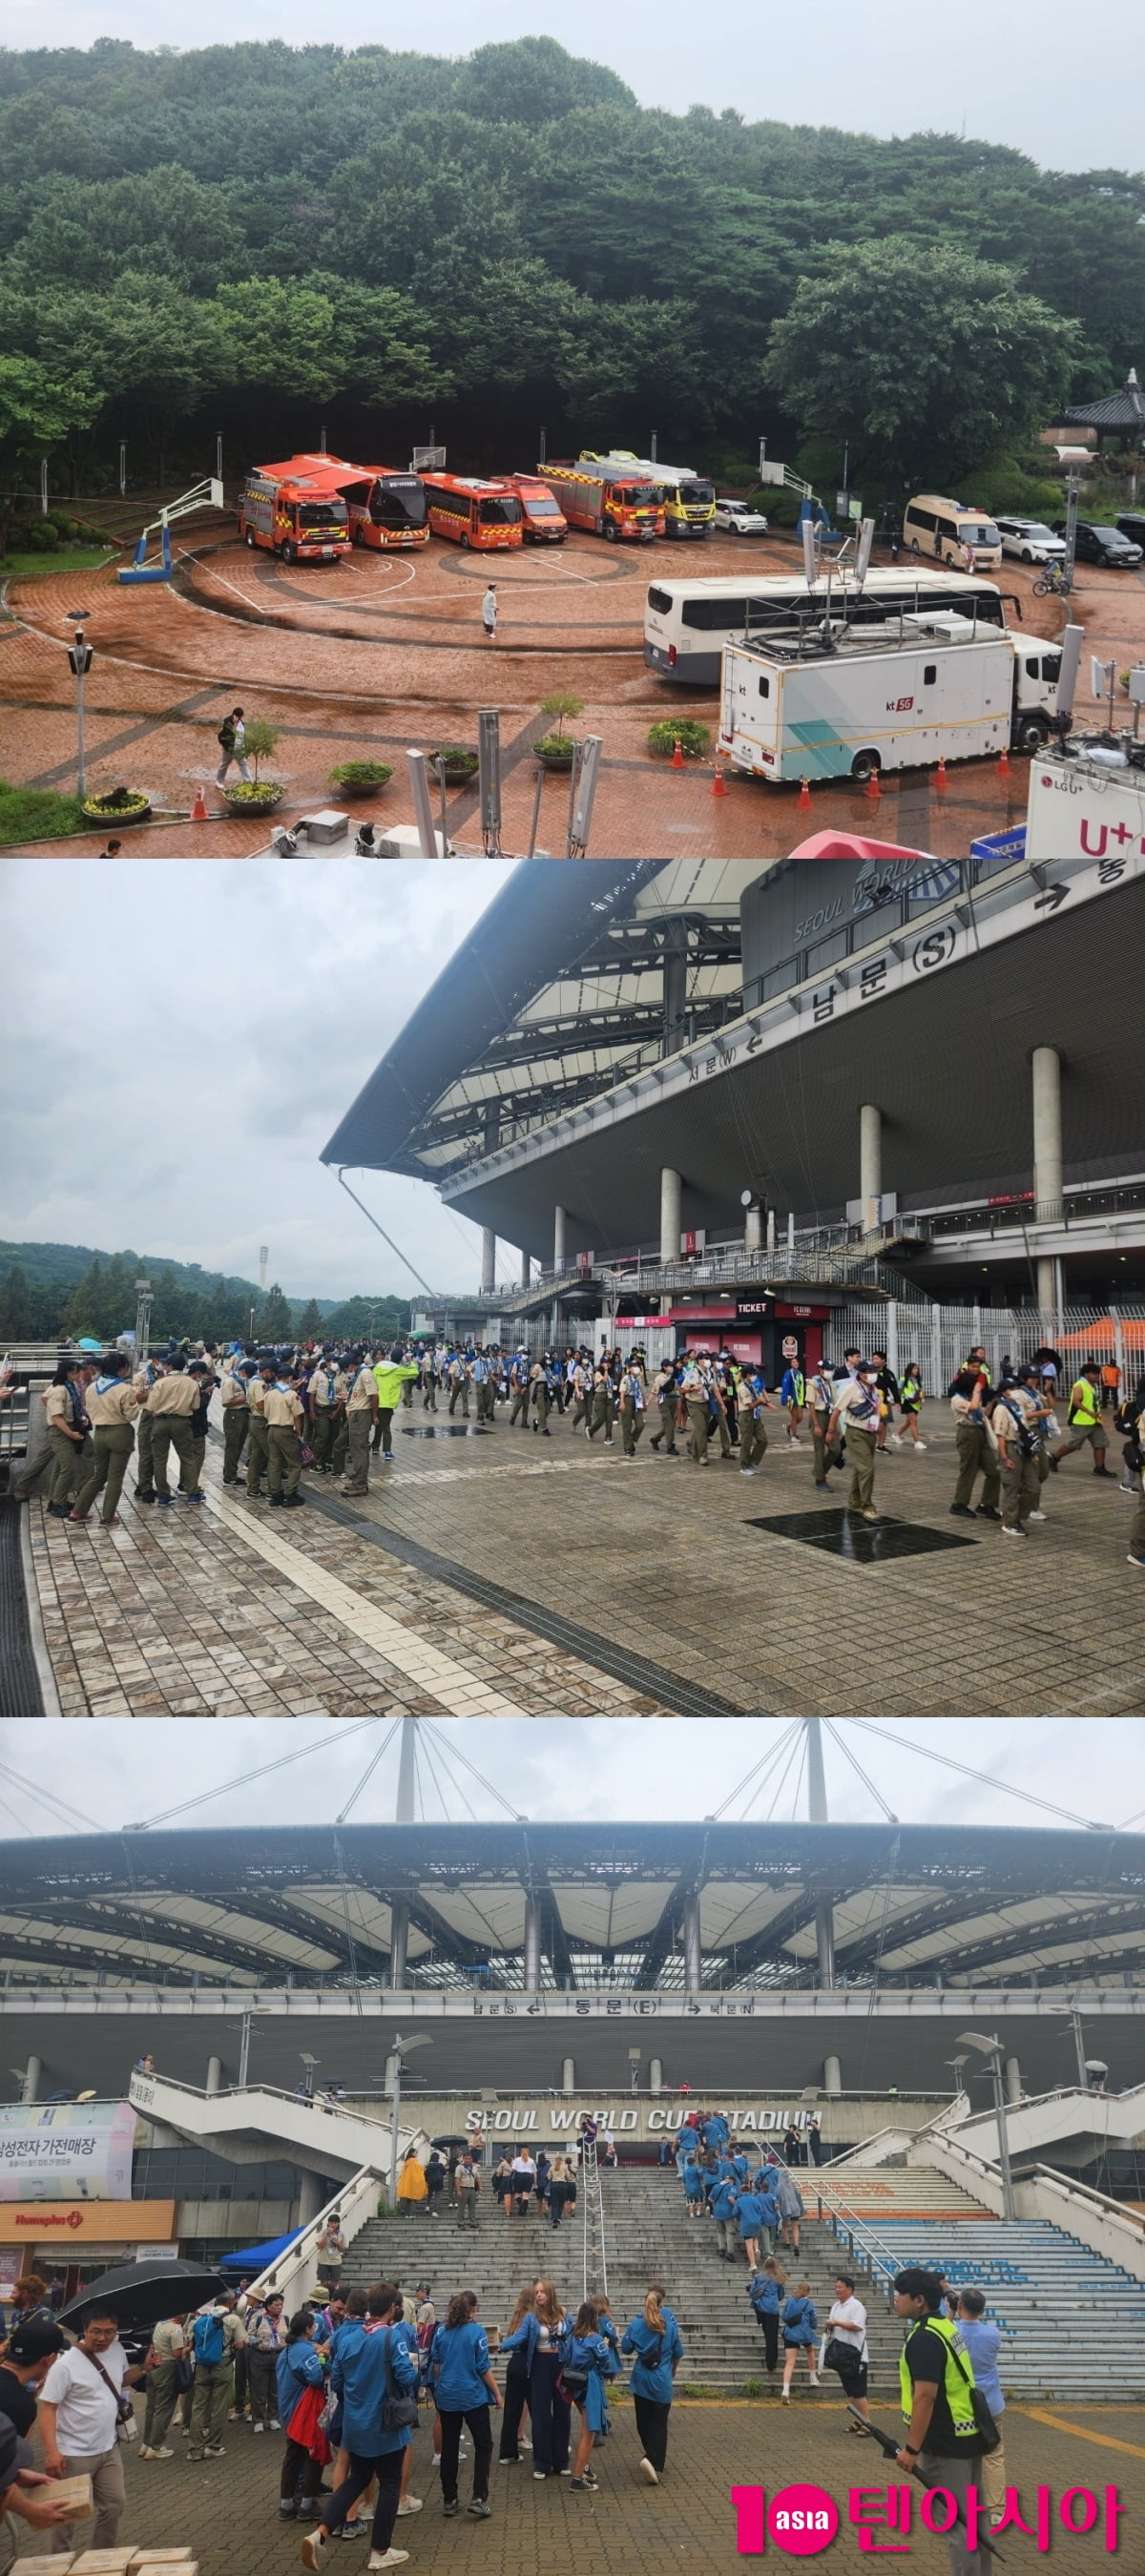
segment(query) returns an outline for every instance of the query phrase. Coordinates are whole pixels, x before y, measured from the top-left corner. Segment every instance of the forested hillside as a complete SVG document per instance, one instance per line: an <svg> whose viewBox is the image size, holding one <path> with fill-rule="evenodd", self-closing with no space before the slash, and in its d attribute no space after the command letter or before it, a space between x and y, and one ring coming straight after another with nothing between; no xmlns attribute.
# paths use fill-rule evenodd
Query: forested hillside
<svg viewBox="0 0 1145 2576"><path fill-rule="evenodd" d="M77 491L107 485L125 436L136 483L208 469L221 428L230 472L328 429L329 443L402 463L432 421L458 464L531 464L541 423L550 443L660 440L659 454L728 468L767 430L778 453L815 434L876 480L967 469L1021 440L1063 397L1110 388L1143 356L1145 178L1043 172L1019 152L936 133L887 142L834 130L745 123L735 111L647 112L615 74L533 37L452 62L421 54L268 44L146 53L106 38L89 50L0 54L0 479L19 479L46 445Z"/></svg>
<svg viewBox="0 0 1145 2576"><path fill-rule="evenodd" d="M219 1342L252 1334L265 1342L291 1335L391 1334L408 1326L410 1306L391 1297L343 1301L287 1298L276 1283L264 1292L242 1277L208 1272L201 1266L123 1251L112 1254L70 1244L0 1242L0 1349L28 1340L50 1340L58 1334L112 1339L135 1325L137 1279L148 1276L153 1289L152 1340L187 1335Z"/></svg>

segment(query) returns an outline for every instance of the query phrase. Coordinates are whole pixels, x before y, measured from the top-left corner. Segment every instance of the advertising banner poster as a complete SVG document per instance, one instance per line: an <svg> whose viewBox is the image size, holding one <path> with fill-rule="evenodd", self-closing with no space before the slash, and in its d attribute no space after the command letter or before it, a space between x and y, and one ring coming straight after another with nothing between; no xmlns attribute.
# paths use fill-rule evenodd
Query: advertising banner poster
<svg viewBox="0 0 1145 2576"><path fill-rule="evenodd" d="M0 2105L0 2201L61 2200L129 2200L131 2196L132 2160L137 2116L129 2102Z"/></svg>

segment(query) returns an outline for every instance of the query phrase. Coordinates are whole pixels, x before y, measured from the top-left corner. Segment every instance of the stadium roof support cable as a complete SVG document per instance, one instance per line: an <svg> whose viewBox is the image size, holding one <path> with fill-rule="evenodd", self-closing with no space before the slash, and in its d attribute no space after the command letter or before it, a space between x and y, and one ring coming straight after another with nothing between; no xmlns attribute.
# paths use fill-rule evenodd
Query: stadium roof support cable
<svg viewBox="0 0 1145 2576"><path fill-rule="evenodd" d="M344 1169L339 1167L336 1174L337 1181L403 1265L417 1281L432 1300L435 1293L415 1266L350 1187L345 1178Z"/></svg>
<svg viewBox="0 0 1145 2576"><path fill-rule="evenodd" d="M1089 1831L1102 1833L1123 1828L1111 1827L1065 1809L973 1767L894 1734L886 1728L856 1717L845 1722L857 1726L883 1740L897 1745L943 1767L962 1774L979 1784L987 1786L1055 1815L1071 1825Z"/></svg>
<svg viewBox="0 0 1145 2576"><path fill-rule="evenodd" d="M706 1817L705 1822L720 1822L726 1813L729 1807L755 1783L757 1783L756 1795L763 1784L763 1778L788 1744L795 1730L803 1722L799 1719L790 1722L782 1734L763 1757L739 1780L721 1803ZM750 1811L750 1804L744 1816Z"/></svg>
<svg viewBox="0 0 1145 2576"><path fill-rule="evenodd" d="M842 1735L836 1722L828 1718L823 1721L826 1730L833 1742L851 1765L888 1822L897 1824L899 1819L863 1768Z"/></svg>
<svg viewBox="0 0 1145 2576"><path fill-rule="evenodd" d="M335 1744L366 1731L382 1722L376 1715L353 1722L333 1734L326 1730L306 1746L277 1756L274 1760L206 1790L172 1808L149 1818L128 1823L119 1830L125 1833L144 1833L236 1789L276 1773L321 1751L326 1752Z"/></svg>
<svg viewBox="0 0 1145 2576"><path fill-rule="evenodd" d="M39 1781L32 1784L13 1768L0 1761L0 1779L6 1783L9 1791L24 1795L34 1806L50 1809L67 1824L95 1833L103 1830L91 1817L71 1807L48 1791Z"/></svg>

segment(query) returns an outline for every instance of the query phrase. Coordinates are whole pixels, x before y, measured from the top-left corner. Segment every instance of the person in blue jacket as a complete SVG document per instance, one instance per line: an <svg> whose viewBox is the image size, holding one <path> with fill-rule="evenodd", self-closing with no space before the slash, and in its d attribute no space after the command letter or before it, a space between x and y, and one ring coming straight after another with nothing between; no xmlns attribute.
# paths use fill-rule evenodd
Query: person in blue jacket
<svg viewBox="0 0 1145 2576"><path fill-rule="evenodd" d="M735 2204L735 2214L740 2240L744 2248L749 2268L753 2271L757 2268L759 2256L759 2237L763 2222L763 2205L757 2193L749 2188L737 2192Z"/></svg>
<svg viewBox="0 0 1145 2576"><path fill-rule="evenodd" d="M450 2519L458 2514L458 2463L462 2426L467 2424L474 2444L472 2495L468 2511L477 2518L488 2518L491 2512L488 2497L492 2442L490 2407L500 2408L501 2400L491 2366L488 2339L478 2320L478 2300L473 2292L462 2292L450 2300L444 2324L437 2325L429 2353L428 2377L441 2424L440 2476L444 2515Z"/></svg>
<svg viewBox="0 0 1145 2576"><path fill-rule="evenodd" d="M326 2500L319 2522L303 2543L303 2564L313 2572L319 2569L330 2532L342 2525L349 2510L374 2477L377 2481L370 2569L389 2569L405 2562L409 2553L390 2547L399 2502L403 2459L413 2437L409 2424L388 2425L384 2419L390 2401L416 2399L418 2371L403 2333L394 2330L400 2311L399 2293L391 2283L376 2283L367 2292L367 2316L361 2325L347 2323L339 2332L331 2367L332 2385L343 2394L343 2440L350 2457L350 2475Z"/></svg>
<svg viewBox="0 0 1145 2576"><path fill-rule="evenodd" d="M715 2225L717 2249L720 2259L734 2261L739 2241L739 2234L736 2219L737 2207L741 2186L733 2172L729 2171L719 2178L712 2192L710 2205Z"/></svg>
<svg viewBox="0 0 1145 2576"><path fill-rule="evenodd" d="M802 2351L807 2363L810 2386L817 2388L820 2384L816 2366L818 2334L817 2313L811 2296L809 2283L804 2279L796 2282L794 2293L785 2300L782 2312L782 2334L785 2356L781 2399L790 2403L790 2390L798 2356Z"/></svg>
<svg viewBox="0 0 1145 2576"><path fill-rule="evenodd" d="M778 2193L780 2168L769 2163L762 2166L751 2180L751 2187L760 2202L761 2221L759 2235L760 2243L765 2254L771 2254L780 2229L781 2215Z"/></svg>
<svg viewBox="0 0 1145 2576"><path fill-rule="evenodd" d="M778 2366L779 2322L785 2286L785 2274L775 2258L769 2255L760 2269L749 2281L748 2296L764 2337L766 2369L773 2374Z"/></svg>
<svg viewBox="0 0 1145 2576"><path fill-rule="evenodd" d="M669 2419L675 2373L685 2353L674 2312L665 2303L664 2287L653 2283L646 2294L643 2314L630 2322L621 2340L620 2351L635 2355L630 2380L638 2436L643 2447L639 2470L646 2483L658 2484L666 2465Z"/></svg>
<svg viewBox="0 0 1145 2576"><path fill-rule="evenodd" d="M323 2362L314 2341L315 2319L311 2309L303 2308L290 2319L285 2342L276 2359L277 2412L287 2438L280 2479L280 2516L307 2518L317 2511L316 2499L321 2487L321 2463L313 2457L306 2444L293 2440L288 2429L298 2401L308 2386L322 2386L325 2375Z"/></svg>
<svg viewBox="0 0 1145 2576"><path fill-rule="evenodd" d="M581 2417L581 2427L570 2486L579 2490L594 2489L599 2484L589 2464L597 2436L608 2432L607 2381L619 2374L620 2365L609 2339L601 2333L598 2306L591 2300L580 2305L562 2356L562 2375L581 2374L575 2384L574 2399Z"/></svg>
<svg viewBox="0 0 1145 2576"><path fill-rule="evenodd" d="M694 2219L703 2214L703 2176L695 2154L685 2157L682 2172L688 2217Z"/></svg>
<svg viewBox="0 0 1145 2576"><path fill-rule="evenodd" d="M570 2434L570 2407L558 2384L569 2333L568 2321L552 2282L543 2278L537 2281L532 2307L518 2328L502 2339L501 2350L508 2353L521 2348L526 2354L529 2372L529 2404L533 2444L533 2476L536 2481L567 2472Z"/></svg>

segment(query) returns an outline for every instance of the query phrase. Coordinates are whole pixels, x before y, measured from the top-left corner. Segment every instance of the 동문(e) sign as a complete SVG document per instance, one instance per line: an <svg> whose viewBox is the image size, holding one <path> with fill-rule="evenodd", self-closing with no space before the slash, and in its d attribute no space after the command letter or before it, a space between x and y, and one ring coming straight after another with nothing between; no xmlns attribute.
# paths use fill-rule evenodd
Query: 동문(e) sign
<svg viewBox="0 0 1145 2576"><path fill-rule="evenodd" d="M129 2102L73 2103L33 2105L0 2105L0 2201L130 2200L136 2114Z"/></svg>

